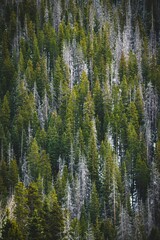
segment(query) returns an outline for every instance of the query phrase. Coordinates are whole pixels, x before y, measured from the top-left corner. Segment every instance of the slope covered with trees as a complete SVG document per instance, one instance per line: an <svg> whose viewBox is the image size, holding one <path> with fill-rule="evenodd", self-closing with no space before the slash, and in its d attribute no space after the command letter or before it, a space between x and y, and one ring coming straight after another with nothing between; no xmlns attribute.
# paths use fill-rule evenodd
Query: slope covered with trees
<svg viewBox="0 0 160 240"><path fill-rule="evenodd" d="M145 0L38 0L0 0L0 211L0 239L5 240L51 240L73 239L86 240L126 240L130 239L141 240L160 240L160 118L159 114L160 98L160 24L159 20L160 4L158 0L151 1Z"/></svg>

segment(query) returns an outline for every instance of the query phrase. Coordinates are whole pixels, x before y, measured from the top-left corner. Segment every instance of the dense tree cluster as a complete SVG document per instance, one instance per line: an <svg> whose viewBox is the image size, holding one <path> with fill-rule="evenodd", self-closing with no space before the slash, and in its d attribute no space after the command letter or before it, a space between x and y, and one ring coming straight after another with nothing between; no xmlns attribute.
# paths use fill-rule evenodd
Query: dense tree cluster
<svg viewBox="0 0 160 240"><path fill-rule="evenodd" d="M151 6L149 1L98 0L94 1L74 0L21 0L0 0L0 7L0 184L0 239L5 240L14 239L18 240L65 239L95 240L112 239L126 240L130 239L141 240L149 239L156 240L160 239L160 119L159 115L160 73L160 51L159 34L160 28L158 16L160 8L159 2L155 0Z"/></svg>

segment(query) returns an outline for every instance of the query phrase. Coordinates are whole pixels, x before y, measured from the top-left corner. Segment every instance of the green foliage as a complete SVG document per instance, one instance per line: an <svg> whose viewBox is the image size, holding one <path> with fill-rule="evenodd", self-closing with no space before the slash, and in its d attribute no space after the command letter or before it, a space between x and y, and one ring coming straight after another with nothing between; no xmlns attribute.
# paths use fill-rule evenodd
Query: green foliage
<svg viewBox="0 0 160 240"><path fill-rule="evenodd" d="M133 226L136 234L131 238L140 239L159 239L159 189L160 151L158 114L160 86L160 49L158 39L159 26L158 19L158 1L153 1L153 6L147 1L121 1L103 0L97 1L73 0L65 1L37 0L7 1L2 0L0 4L0 135L0 200L2 212L3 222L1 239L36 240L65 239L96 240L124 238L131 235L132 231L121 237L118 231L122 226L118 218L124 205L123 220ZM150 170L152 164L156 166L154 181ZM6 208L10 208L10 213L6 214ZM148 87L151 81L152 91Z"/></svg>
<svg viewBox="0 0 160 240"><path fill-rule="evenodd" d="M14 239L19 240L23 240L24 238L22 233L15 220L10 220L8 217L4 224L2 232L2 235L0 239L3 240L12 240Z"/></svg>
<svg viewBox="0 0 160 240"><path fill-rule="evenodd" d="M140 195L140 199L141 197L144 201L146 199L147 189L149 182L149 170L147 165L145 161L140 158L140 157L139 155L137 161L136 159L135 174L135 178L138 191Z"/></svg>
<svg viewBox="0 0 160 240"><path fill-rule="evenodd" d="M1 112L0 116L1 122L3 125L5 131L8 131L10 123L10 109L8 96L7 95L9 94L5 95L2 103Z"/></svg>
<svg viewBox="0 0 160 240"><path fill-rule="evenodd" d="M29 168L31 173L31 177L35 180L37 180L39 176L41 168L40 170L40 163L41 165L40 158L39 147L38 147L36 139L33 139L32 143L31 144L30 150L28 154L28 160Z"/></svg>
<svg viewBox="0 0 160 240"><path fill-rule="evenodd" d="M135 81L135 78L138 74L138 66L137 62L136 55L131 52L130 52L129 56L128 65L128 72L127 76L128 74L129 84L130 82L132 85L132 82L135 86L136 82L133 83L134 79Z"/></svg>
<svg viewBox="0 0 160 240"><path fill-rule="evenodd" d="M57 161L59 157L61 148L60 136L59 135L58 128L60 131L61 125L61 120L57 115L55 111L51 116L47 133L47 149L50 157L52 169L56 174L58 166L57 163Z"/></svg>
<svg viewBox="0 0 160 240"><path fill-rule="evenodd" d="M29 211L27 203L28 199L27 198L27 190L23 184L24 183L20 182L16 185L15 192L15 199L16 205L14 213L16 218L16 221L20 230L22 231L24 238L27 236L28 221L28 217Z"/></svg>
<svg viewBox="0 0 160 240"><path fill-rule="evenodd" d="M81 213L79 225L80 225L80 235L82 239L86 237L85 236L87 231L87 218L85 210L85 209L83 206Z"/></svg>
<svg viewBox="0 0 160 240"><path fill-rule="evenodd" d="M35 209L33 213L33 216L30 218L29 223L29 236L28 234L29 239L34 240L38 239L40 240L44 239L43 236L44 233L43 230L42 220L38 213L37 209Z"/></svg>
<svg viewBox="0 0 160 240"><path fill-rule="evenodd" d="M44 96L45 90L47 87L47 75L46 64L46 60L44 56L40 59L38 60L40 61L36 61L35 78L37 86L37 89L40 96L42 99Z"/></svg>
<svg viewBox="0 0 160 240"><path fill-rule="evenodd" d="M88 147L88 167L90 172L91 178L93 182L95 181L97 185L98 183L98 157L96 137L96 132L95 125L94 121L91 122L92 126L89 140Z"/></svg>
<svg viewBox="0 0 160 240"><path fill-rule="evenodd" d="M8 176L7 165L5 161L3 159L0 163L0 191L1 189L0 194L0 196L2 203L3 206L6 201L8 193Z"/></svg>
<svg viewBox="0 0 160 240"><path fill-rule="evenodd" d="M9 165L9 169L8 173L9 183L12 190L13 190L15 186L18 182L18 170L17 161L14 159L13 161L12 159Z"/></svg>
<svg viewBox="0 0 160 240"><path fill-rule="evenodd" d="M136 92L136 96L135 103L138 113L139 124L142 125L144 121L144 105L141 94L139 87Z"/></svg>
<svg viewBox="0 0 160 240"><path fill-rule="evenodd" d="M54 88L55 94L56 102L57 104L60 97L60 88L62 83L64 79L62 65L62 61L61 57L57 57L59 58L57 59L55 65L54 80Z"/></svg>
<svg viewBox="0 0 160 240"><path fill-rule="evenodd" d="M29 216L31 217L37 214L36 212L37 208L39 212L40 211L42 207L42 200L41 200L42 198L41 193L40 193L38 188L37 183L33 182L28 186L27 193L27 202L29 209Z"/></svg>
<svg viewBox="0 0 160 240"><path fill-rule="evenodd" d="M116 232L112 223L111 220L105 220L102 224L101 228L103 233L104 233L104 239L106 239L110 240L115 239L116 233Z"/></svg>
<svg viewBox="0 0 160 240"><path fill-rule="evenodd" d="M45 203L44 208L45 206L44 211L43 217L44 221L43 223L44 229L44 237L43 239L49 240L53 239L57 240L62 238L61 237L63 232L64 225L63 221L63 217L61 208L58 203L57 196L55 190L54 190L50 193L49 200L49 204Z"/></svg>
<svg viewBox="0 0 160 240"><path fill-rule="evenodd" d="M98 138L99 142L100 141L104 138L104 132L103 128L104 120L104 107L103 102L102 91L100 87L99 81L96 81L93 91L93 97L95 109L95 115L97 118L97 132L99 133Z"/></svg>
<svg viewBox="0 0 160 240"><path fill-rule="evenodd" d="M126 61L123 53L122 53L120 61L119 72L119 77L121 81L125 75L126 77L127 70Z"/></svg>
<svg viewBox="0 0 160 240"><path fill-rule="evenodd" d="M84 119L82 127L83 125L83 132L84 140L86 144L87 145L88 145L90 134L92 126L92 123L91 122L93 118L94 110L94 104L92 99L91 94L89 91L86 97L86 99L84 103L83 113Z"/></svg>
<svg viewBox="0 0 160 240"><path fill-rule="evenodd" d="M68 171L67 166L64 166L63 173L61 177L59 173L58 177L57 175L56 188L58 200L62 205L63 201L64 203L65 191L67 185ZM60 158L59 161L61 160Z"/></svg>
<svg viewBox="0 0 160 240"><path fill-rule="evenodd" d="M27 63L27 65L26 72L25 72L27 80L28 86L30 90L33 88L35 79L34 74L33 64L31 60L29 59Z"/></svg>
<svg viewBox="0 0 160 240"><path fill-rule="evenodd" d="M91 222L96 225L98 224L99 212L100 211L99 200L97 191L95 183L93 183L91 195L90 206L90 214Z"/></svg>

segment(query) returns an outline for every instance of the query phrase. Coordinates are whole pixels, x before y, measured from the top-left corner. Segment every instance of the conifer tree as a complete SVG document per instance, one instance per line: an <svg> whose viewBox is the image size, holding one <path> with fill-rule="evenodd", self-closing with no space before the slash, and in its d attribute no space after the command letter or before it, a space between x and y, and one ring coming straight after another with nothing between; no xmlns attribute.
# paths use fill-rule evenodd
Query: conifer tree
<svg viewBox="0 0 160 240"><path fill-rule="evenodd" d="M18 182L18 168L16 160L12 159L14 160L11 160L9 167L8 178L9 178L9 182L11 189L11 191L13 191L15 186Z"/></svg>
<svg viewBox="0 0 160 240"><path fill-rule="evenodd" d="M8 131L10 122L10 109L8 96L7 95L9 94L5 95L2 103L1 112L1 117L0 115L1 119L1 123L3 124L5 132L6 131Z"/></svg>
<svg viewBox="0 0 160 240"><path fill-rule="evenodd" d="M29 234L28 235L29 239L34 240L38 240L36 239L40 240L44 239L43 236L44 232L43 229L42 220L38 213L37 209L35 209L32 216L29 220L29 228L28 226L29 230L28 229Z"/></svg>
<svg viewBox="0 0 160 240"><path fill-rule="evenodd" d="M27 196L28 200L27 202L29 210L29 216L32 217L35 213L35 215L39 213L42 207L42 198L41 193L38 188L38 184L34 182L31 182L29 186L28 187L27 192L28 190ZM37 213L36 211L37 209Z"/></svg>
<svg viewBox="0 0 160 240"><path fill-rule="evenodd" d="M93 182L91 195L90 204L90 213L91 223L96 224L96 220L97 221L99 217L99 213L100 209L99 200L98 193L96 188L96 184Z"/></svg>
<svg viewBox="0 0 160 240"><path fill-rule="evenodd" d="M0 190L0 195L2 202L2 206L6 201L8 193L8 185L9 187L8 178L8 171L6 162L3 159L0 163L0 186L1 192Z"/></svg>
<svg viewBox="0 0 160 240"><path fill-rule="evenodd" d="M61 86L64 79L62 65L62 60L59 56L58 59L56 61L55 66L54 79L53 84L55 93L56 103L58 107L58 102L60 95L60 86Z"/></svg>
<svg viewBox="0 0 160 240"><path fill-rule="evenodd" d="M49 203L45 206L43 218L44 220L44 239L53 240L51 239L60 240L63 235L63 227L64 229L63 217L61 208L58 203L57 196L55 190L53 190L50 194L48 199Z"/></svg>
<svg viewBox="0 0 160 240"><path fill-rule="evenodd" d="M160 5L158 0L151 1L113 0L59 0L31 0L11 1L0 0L0 7L0 184L0 224L3 217L3 225L0 231L0 239L12 239L23 240L42 239L46 240L55 239L99 240L128 239L159 239L160 219L160 131L159 127L160 59L159 33L160 27L158 16ZM8 215L7 208L11 211Z"/></svg>
<svg viewBox="0 0 160 240"><path fill-rule="evenodd" d="M27 202L28 201L27 196L27 190L23 184L22 182L18 182L15 189L15 203L16 205L14 213L15 215L16 221L20 230L22 231L24 239L25 238L26 238L28 234L28 217L29 212Z"/></svg>
<svg viewBox="0 0 160 240"><path fill-rule="evenodd" d="M6 220L6 221L3 226L2 231L2 235L0 239L3 240L10 240L14 239L19 240L24 240L24 238L23 234L17 224L15 220L8 219L10 218L8 216Z"/></svg>
<svg viewBox="0 0 160 240"><path fill-rule="evenodd" d="M88 168L90 172L91 178L92 181L96 183L96 187L97 185L99 180L98 177L98 172L99 162L97 148L97 139L95 126L95 122L93 121L91 122L92 126L89 140L88 147Z"/></svg>
<svg viewBox="0 0 160 240"><path fill-rule="evenodd" d="M104 135L103 129L104 119L104 108L103 104L102 91L100 87L99 81L96 81L93 91L93 97L95 109L95 116L97 117L100 124L98 126L98 123L96 124L98 128L98 131L97 132L99 133L98 138L100 141L104 138L103 134Z"/></svg>
<svg viewBox="0 0 160 240"><path fill-rule="evenodd" d="M31 142L30 152L28 154L28 162L31 175L31 177L34 179L32 180L37 180L40 173L40 156L39 149L36 139L33 139L32 144Z"/></svg>

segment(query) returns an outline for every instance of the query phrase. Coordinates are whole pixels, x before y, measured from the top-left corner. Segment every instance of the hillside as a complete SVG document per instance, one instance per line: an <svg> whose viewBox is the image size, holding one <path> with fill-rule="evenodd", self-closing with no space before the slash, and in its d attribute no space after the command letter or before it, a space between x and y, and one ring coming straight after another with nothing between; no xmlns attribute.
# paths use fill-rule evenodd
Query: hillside
<svg viewBox="0 0 160 240"><path fill-rule="evenodd" d="M0 240L129 240L160 240L160 235L160 75L160 2L155 0L118 0L0 0Z"/></svg>

